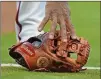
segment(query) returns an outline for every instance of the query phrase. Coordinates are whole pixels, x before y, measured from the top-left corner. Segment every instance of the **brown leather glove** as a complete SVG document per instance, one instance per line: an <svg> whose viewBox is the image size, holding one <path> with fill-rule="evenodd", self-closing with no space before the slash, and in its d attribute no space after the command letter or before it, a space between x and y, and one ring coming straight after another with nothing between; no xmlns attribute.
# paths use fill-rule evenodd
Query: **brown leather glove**
<svg viewBox="0 0 101 79"><path fill-rule="evenodd" d="M40 35L36 37L33 37L24 42L18 44L13 46L10 50L9 53L12 58L14 58L17 63L25 67L30 70L41 71L50 71L67 72L74 72L81 71L83 66L85 65L87 61L89 56L89 52L90 48L88 43L85 39L81 38L78 40L74 40L70 38L70 34L69 37L66 39L68 39L68 43L65 45L67 45L65 51L58 54L58 52L62 50L58 47L60 47L64 48L65 47L62 43L63 46L61 46L61 42L59 34L59 32L58 32L56 33L55 34L55 38L54 40L50 40L49 37L48 39L49 33L47 33ZM73 54L77 54L77 58L75 59L72 57L70 56Z"/></svg>
<svg viewBox="0 0 101 79"><path fill-rule="evenodd" d="M67 31L71 33L71 37L74 39L76 39L76 36L74 28L72 25L70 18L70 11L68 7L68 5L66 1L62 2L58 1L60 2L57 2L53 1L55 2L50 1L52 2L47 2L46 5L46 11L45 16L38 29L40 31L42 31L46 23L50 20L52 21L52 25L51 25L49 37L50 39L54 39L54 35L56 30L57 22L60 26L61 33L59 34L61 35L61 39L63 42L67 42Z"/></svg>

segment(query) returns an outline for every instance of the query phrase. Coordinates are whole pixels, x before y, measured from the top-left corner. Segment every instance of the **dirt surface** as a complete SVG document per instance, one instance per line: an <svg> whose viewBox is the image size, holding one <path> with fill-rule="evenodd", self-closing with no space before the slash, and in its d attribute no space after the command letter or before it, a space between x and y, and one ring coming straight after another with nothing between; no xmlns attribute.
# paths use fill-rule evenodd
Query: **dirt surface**
<svg viewBox="0 0 101 79"><path fill-rule="evenodd" d="M0 10L1 18L1 33L4 33L13 32L15 28L15 23L16 9L16 2L1 2L1 12Z"/></svg>

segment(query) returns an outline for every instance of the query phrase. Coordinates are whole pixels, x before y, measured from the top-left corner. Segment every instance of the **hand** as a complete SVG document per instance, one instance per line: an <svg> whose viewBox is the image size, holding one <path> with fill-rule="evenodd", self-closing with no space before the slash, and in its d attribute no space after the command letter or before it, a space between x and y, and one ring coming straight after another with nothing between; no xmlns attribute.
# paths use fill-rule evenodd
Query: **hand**
<svg viewBox="0 0 101 79"><path fill-rule="evenodd" d="M47 2L46 4L46 8L45 6L46 11L45 16L38 29L40 31L42 31L47 22L50 20L52 21L52 25L51 25L49 37L50 39L54 39L54 35L56 30L57 22L60 26L60 29L61 39L63 42L67 42L67 29L70 31L71 35L71 36L75 37L75 33L74 28L73 28L71 23L70 20L69 15L70 17L70 13L67 2Z"/></svg>

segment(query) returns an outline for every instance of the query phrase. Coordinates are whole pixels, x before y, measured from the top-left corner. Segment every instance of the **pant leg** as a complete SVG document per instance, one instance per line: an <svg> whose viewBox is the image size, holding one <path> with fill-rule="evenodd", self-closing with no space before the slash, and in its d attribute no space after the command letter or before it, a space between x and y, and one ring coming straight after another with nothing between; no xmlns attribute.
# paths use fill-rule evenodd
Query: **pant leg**
<svg viewBox="0 0 101 79"><path fill-rule="evenodd" d="M38 27L45 15L45 6L46 2L19 2L19 3L16 19L16 25L17 23L16 28L16 33L18 37L18 40L21 42L26 41L28 38L39 35L40 34L44 32L38 32L37 27L38 29Z"/></svg>

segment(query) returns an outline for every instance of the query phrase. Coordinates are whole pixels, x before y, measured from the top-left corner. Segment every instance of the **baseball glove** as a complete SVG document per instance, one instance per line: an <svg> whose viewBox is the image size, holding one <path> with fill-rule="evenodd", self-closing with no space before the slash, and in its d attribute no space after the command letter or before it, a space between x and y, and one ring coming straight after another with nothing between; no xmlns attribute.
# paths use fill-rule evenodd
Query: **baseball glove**
<svg viewBox="0 0 101 79"><path fill-rule="evenodd" d="M88 57L89 57L90 47L87 41L83 38L79 38L75 40L73 39L71 39L69 32L68 34L68 38L67 36L68 41L67 43L61 42L60 35L59 31L58 30L55 34L55 38L52 40L51 40L48 38L49 34L48 32L40 35L36 37L32 37L26 41L12 46L10 49L9 54L13 59L15 59L16 62L31 71L33 70L38 71L46 71L63 72L76 72L81 71L83 66L87 63ZM74 54L76 55L75 59L73 55Z"/></svg>

